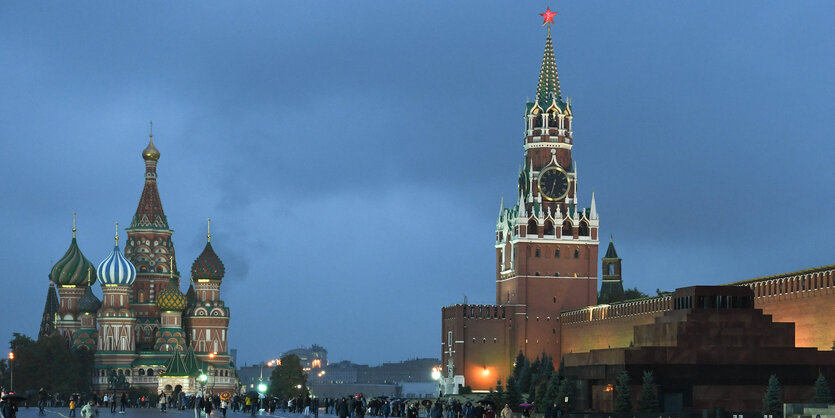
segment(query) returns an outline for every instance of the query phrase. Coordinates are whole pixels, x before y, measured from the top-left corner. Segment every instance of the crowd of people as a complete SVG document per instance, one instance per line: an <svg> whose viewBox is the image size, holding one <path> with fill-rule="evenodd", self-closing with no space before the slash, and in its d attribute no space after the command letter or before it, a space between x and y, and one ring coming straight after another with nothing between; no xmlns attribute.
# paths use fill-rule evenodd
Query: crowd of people
<svg viewBox="0 0 835 418"><path fill-rule="evenodd" d="M223 399L217 395L188 394L180 391L169 394L161 392L153 399L147 396L137 396L130 398L126 392L111 392L86 396L76 393L65 398L58 394L50 395L42 387L37 394L37 402L40 414L44 414L44 407L67 407L69 417L96 418L100 413L99 408L109 408L111 413L125 413L127 408L143 408L158 407L160 412L197 409L207 416L226 417L228 411L256 415L276 415L277 411L300 414L306 417L319 418L320 411L327 415L334 415L339 418L392 417L415 418L511 418L512 410L508 404L499 410L490 400L460 402L454 398L446 400L412 400L383 397L368 399L362 394L337 398L320 398L308 396L286 399L282 399L255 394L231 396ZM15 402L6 402L5 397L0 406L1 418L14 418L17 410ZM561 418L562 412L555 405L546 409L545 418ZM529 418L532 414L532 405L528 405L522 409L522 417Z"/></svg>

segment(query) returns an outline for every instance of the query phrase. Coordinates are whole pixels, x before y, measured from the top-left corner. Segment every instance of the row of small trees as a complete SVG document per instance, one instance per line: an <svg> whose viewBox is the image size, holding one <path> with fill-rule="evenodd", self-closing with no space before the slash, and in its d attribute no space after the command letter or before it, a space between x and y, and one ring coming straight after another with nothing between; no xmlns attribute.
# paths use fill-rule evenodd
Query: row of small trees
<svg viewBox="0 0 835 418"><path fill-rule="evenodd" d="M782 408L781 391L779 381L777 375L770 375L763 401L763 414L772 415L775 417L782 417ZM833 404L833 399L829 383L821 371L815 382L814 387L815 393L811 402L815 404Z"/></svg>
<svg viewBox="0 0 835 418"><path fill-rule="evenodd" d="M507 403L514 411L518 411L523 400L532 401L536 405L538 412L544 412L548 406L553 405L566 412L573 410L575 383L564 375L564 365L561 360L559 369L555 370L553 366L553 359L544 352L532 362L520 352L517 356L512 373L505 385L499 380L488 396L500 409ZM645 369L642 376L642 383L637 405L633 406L630 385L630 376L625 370L617 376L615 388L615 411L620 413L639 412L658 412L660 408L653 372ZM763 413L777 417L782 417L782 405L780 385L776 375L771 375L763 400ZM832 404L833 399L828 381L820 372L814 386L815 394L811 402L818 404Z"/></svg>
<svg viewBox="0 0 835 418"><path fill-rule="evenodd" d="M499 380L496 387L491 390L487 397L496 404L500 410L506 403L515 411L519 411L521 403L525 400L534 402L538 412L544 412L549 405L555 405L564 411L571 411L574 401L574 382L564 376L562 361L558 370L554 369L552 357L543 353L531 362L520 350L516 358L511 376L507 378L506 386Z"/></svg>

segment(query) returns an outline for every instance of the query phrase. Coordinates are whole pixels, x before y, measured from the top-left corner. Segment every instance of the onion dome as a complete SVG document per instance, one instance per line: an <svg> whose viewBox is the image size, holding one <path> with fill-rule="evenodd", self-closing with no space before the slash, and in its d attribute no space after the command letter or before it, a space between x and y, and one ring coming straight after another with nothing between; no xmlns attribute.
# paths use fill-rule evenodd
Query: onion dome
<svg viewBox="0 0 835 418"><path fill-rule="evenodd" d="M136 269L133 264L124 257L121 252L118 245L118 222L116 225L117 230L116 243L113 250L97 267L97 272L99 281L103 286L112 285L132 285L136 277Z"/></svg>
<svg viewBox="0 0 835 418"><path fill-rule="evenodd" d="M183 311L187 305L187 300L185 295L180 290L176 282L172 277L169 281L167 287L157 294L155 303L158 308L163 311Z"/></svg>
<svg viewBox="0 0 835 418"><path fill-rule="evenodd" d="M77 244L76 237L76 228L73 226L73 237L70 246L62 258L53 266L49 276L50 281L60 286L77 286L86 284L87 275L89 270L93 270L94 266L82 253Z"/></svg>
<svg viewBox="0 0 835 418"><path fill-rule="evenodd" d="M153 136L151 133L148 146L142 151L142 156L144 160L151 160L155 161L159 160L160 156L159 150L154 146L153 140Z"/></svg>
<svg viewBox="0 0 835 418"><path fill-rule="evenodd" d="M78 302L78 308L80 312L85 313L93 313L98 311L102 304L102 303L93 293L91 287L87 287L84 293Z"/></svg>
<svg viewBox="0 0 835 418"><path fill-rule="evenodd" d="M221 280L225 274L225 268L222 262L213 249L210 242L207 242L206 246L203 251L194 262L191 269L192 277L195 280L205 279L212 280Z"/></svg>

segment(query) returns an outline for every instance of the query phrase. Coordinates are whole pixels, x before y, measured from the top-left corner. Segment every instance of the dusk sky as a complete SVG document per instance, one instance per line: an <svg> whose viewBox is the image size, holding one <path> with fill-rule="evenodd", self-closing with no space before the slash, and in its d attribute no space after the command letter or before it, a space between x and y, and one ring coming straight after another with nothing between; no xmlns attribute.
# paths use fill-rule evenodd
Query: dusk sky
<svg viewBox="0 0 835 418"><path fill-rule="evenodd" d="M78 212L78 243L87 258L97 265L113 248L114 221L128 227L142 191L144 168L141 152L147 144L150 120L160 155L158 187L184 277L205 244L206 217L212 217L213 246L227 267L221 295L231 310L229 341L241 364L260 361L296 347L316 343L328 349L330 359L375 364L418 357L440 357L441 307L454 303L495 303L494 234L501 196L513 201L522 151L524 104L535 93L546 35L540 15L547 5L559 13L552 29L562 92L572 100L580 198L587 207L594 191L600 216L602 254L611 233L623 262L624 286L649 293L697 284L719 284L835 263L835 169L835 28L835 2L505 1L189 2L185 1L7 2L0 3L0 227L1 342L17 331L36 337L52 268L70 244L73 212Z"/></svg>

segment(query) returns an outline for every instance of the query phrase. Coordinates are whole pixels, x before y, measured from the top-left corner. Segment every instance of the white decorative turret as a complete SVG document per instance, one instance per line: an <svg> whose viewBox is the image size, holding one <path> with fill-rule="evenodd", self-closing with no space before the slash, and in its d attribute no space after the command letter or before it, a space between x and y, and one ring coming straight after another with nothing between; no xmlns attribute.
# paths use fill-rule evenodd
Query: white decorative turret
<svg viewBox="0 0 835 418"><path fill-rule="evenodd" d="M590 219L593 220L598 220L598 215L596 207L595 195L593 191L592 196L590 210Z"/></svg>

